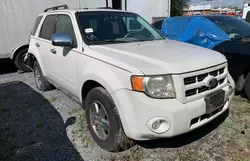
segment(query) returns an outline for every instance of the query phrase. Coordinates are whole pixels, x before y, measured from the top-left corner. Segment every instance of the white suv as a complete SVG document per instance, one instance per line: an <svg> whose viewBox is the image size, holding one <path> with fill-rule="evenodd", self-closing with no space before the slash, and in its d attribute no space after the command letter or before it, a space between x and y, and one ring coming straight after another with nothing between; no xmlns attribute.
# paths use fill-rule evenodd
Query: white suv
<svg viewBox="0 0 250 161"><path fill-rule="evenodd" d="M196 46L166 39L138 14L108 9L87 9L81 10L59 9L55 7L39 15L40 22L36 29L35 35L30 37L30 43L27 58L28 65L33 69L37 88L42 91L49 90L52 85L61 90L82 104L86 111L86 118L88 126L93 138L100 147L108 151L114 152L127 149L132 145L132 140L146 140L170 137L186 133L207 123L219 116L228 109L233 97L235 85L228 71L227 60L222 54Z"/></svg>

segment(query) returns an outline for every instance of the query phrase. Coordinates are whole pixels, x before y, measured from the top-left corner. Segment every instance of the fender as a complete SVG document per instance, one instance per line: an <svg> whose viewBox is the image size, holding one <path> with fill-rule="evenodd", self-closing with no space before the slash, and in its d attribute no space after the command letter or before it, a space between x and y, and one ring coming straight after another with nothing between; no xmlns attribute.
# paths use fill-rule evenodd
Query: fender
<svg viewBox="0 0 250 161"><path fill-rule="evenodd" d="M85 56L79 56L77 60L77 70L78 75L77 76L78 80L77 82L78 90L78 95L81 102L82 102L82 91L81 91L83 86L86 81L91 80L95 81L102 85L110 94L118 90L123 89L132 89L131 85L131 81L130 81L132 74L136 73L138 75L144 75L141 71L137 70L136 70L132 72L109 63L103 61L92 57L87 55L83 55Z"/></svg>
<svg viewBox="0 0 250 161"><path fill-rule="evenodd" d="M126 89L130 90L132 89L130 79L132 73L113 67L105 68L104 64L103 67L98 70L96 70L98 65L96 65L96 68L89 68L80 73L80 78L79 84L81 88L77 88L79 89L79 99L81 103L83 103L82 96L82 88L85 82L89 80L92 80L99 83L100 84L106 89L112 98L116 105L116 100L112 94L113 93L122 89ZM119 115L126 134L129 134L128 126L126 120L124 116L122 107L118 106L116 106ZM88 73L83 72L88 70Z"/></svg>
<svg viewBox="0 0 250 161"><path fill-rule="evenodd" d="M80 101L81 103L82 101L82 88L85 82L89 81L90 80L98 82L100 84L111 94L116 91L122 89L132 89L130 82L130 74L132 73L124 72L122 70L123 76L117 76L118 73L115 72L110 70L105 70L104 68L100 70L94 70L96 69L90 70L88 70L88 73L87 73L82 72L80 75L79 86L80 87L78 93ZM120 69L116 69L114 70L118 70Z"/></svg>
<svg viewBox="0 0 250 161"><path fill-rule="evenodd" d="M42 71L43 74L46 78L47 74L46 71L44 69L43 65L39 52L37 48L34 48L30 47L28 51L28 55L30 55L30 54L34 56L38 62Z"/></svg>
<svg viewBox="0 0 250 161"><path fill-rule="evenodd" d="M228 81L229 81L231 85L233 90L235 91L236 87L236 85L230 73L228 73Z"/></svg>

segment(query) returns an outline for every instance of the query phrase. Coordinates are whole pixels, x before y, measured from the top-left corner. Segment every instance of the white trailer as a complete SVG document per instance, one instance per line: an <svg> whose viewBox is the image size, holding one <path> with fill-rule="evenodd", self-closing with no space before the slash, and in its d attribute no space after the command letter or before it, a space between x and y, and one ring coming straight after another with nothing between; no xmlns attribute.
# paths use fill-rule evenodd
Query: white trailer
<svg viewBox="0 0 250 161"><path fill-rule="evenodd" d="M247 14L250 10L250 0L245 0L244 3L243 10L242 19L246 19L247 15Z"/></svg>
<svg viewBox="0 0 250 161"><path fill-rule="evenodd" d="M24 71L29 69L24 65L23 60L24 56L27 51L28 47L28 38L30 34L34 24L37 15L43 12L47 8L60 5L67 4L71 8L87 8L108 7L129 11L137 13L143 17L151 23L156 20L170 15L170 0L160 0L156 1L150 0L0 0L0 59L7 58L11 58L15 63L18 68Z"/></svg>

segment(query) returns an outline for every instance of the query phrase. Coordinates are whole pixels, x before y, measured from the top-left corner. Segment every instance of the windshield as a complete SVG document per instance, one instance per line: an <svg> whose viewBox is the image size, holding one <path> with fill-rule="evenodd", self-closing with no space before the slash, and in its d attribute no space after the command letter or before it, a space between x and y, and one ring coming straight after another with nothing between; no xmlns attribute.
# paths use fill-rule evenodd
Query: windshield
<svg viewBox="0 0 250 161"><path fill-rule="evenodd" d="M96 44L119 43L123 43L141 41L145 41L160 40L164 39L162 35L158 32L147 22L139 16L137 14L131 13L111 11L107 12L108 11L92 11L90 12L80 12L76 13L76 14L82 35L85 42L90 45Z"/></svg>
<svg viewBox="0 0 250 161"><path fill-rule="evenodd" d="M208 17L208 19L215 23L218 26L229 35L229 37L233 40L239 39L250 36L250 24L246 22L243 20L231 17L226 17L226 16L224 17Z"/></svg>

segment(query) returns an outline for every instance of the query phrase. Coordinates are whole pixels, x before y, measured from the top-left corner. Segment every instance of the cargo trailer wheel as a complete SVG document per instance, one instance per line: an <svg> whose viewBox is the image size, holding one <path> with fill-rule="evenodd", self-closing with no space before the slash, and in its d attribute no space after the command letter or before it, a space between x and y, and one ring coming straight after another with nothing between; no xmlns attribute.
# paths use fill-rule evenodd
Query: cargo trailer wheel
<svg viewBox="0 0 250 161"><path fill-rule="evenodd" d="M26 48L21 50L17 53L17 54L15 58L14 62L17 68L24 72L29 72L31 71L30 68L25 65L24 60L25 55L28 51L28 49Z"/></svg>
<svg viewBox="0 0 250 161"><path fill-rule="evenodd" d="M33 67L34 73L35 83L38 90L43 91L47 91L52 89L53 87L46 79L43 75L43 74L39 65L37 61L33 63L35 64L34 65Z"/></svg>
<svg viewBox="0 0 250 161"><path fill-rule="evenodd" d="M88 128L95 142L102 148L107 151L112 152L117 152L126 150L132 147L133 145L133 141L126 136L123 129L120 118L115 105L111 97L107 91L104 88L98 87L93 89L88 93L85 103L86 111L86 119L88 126Z"/></svg>

